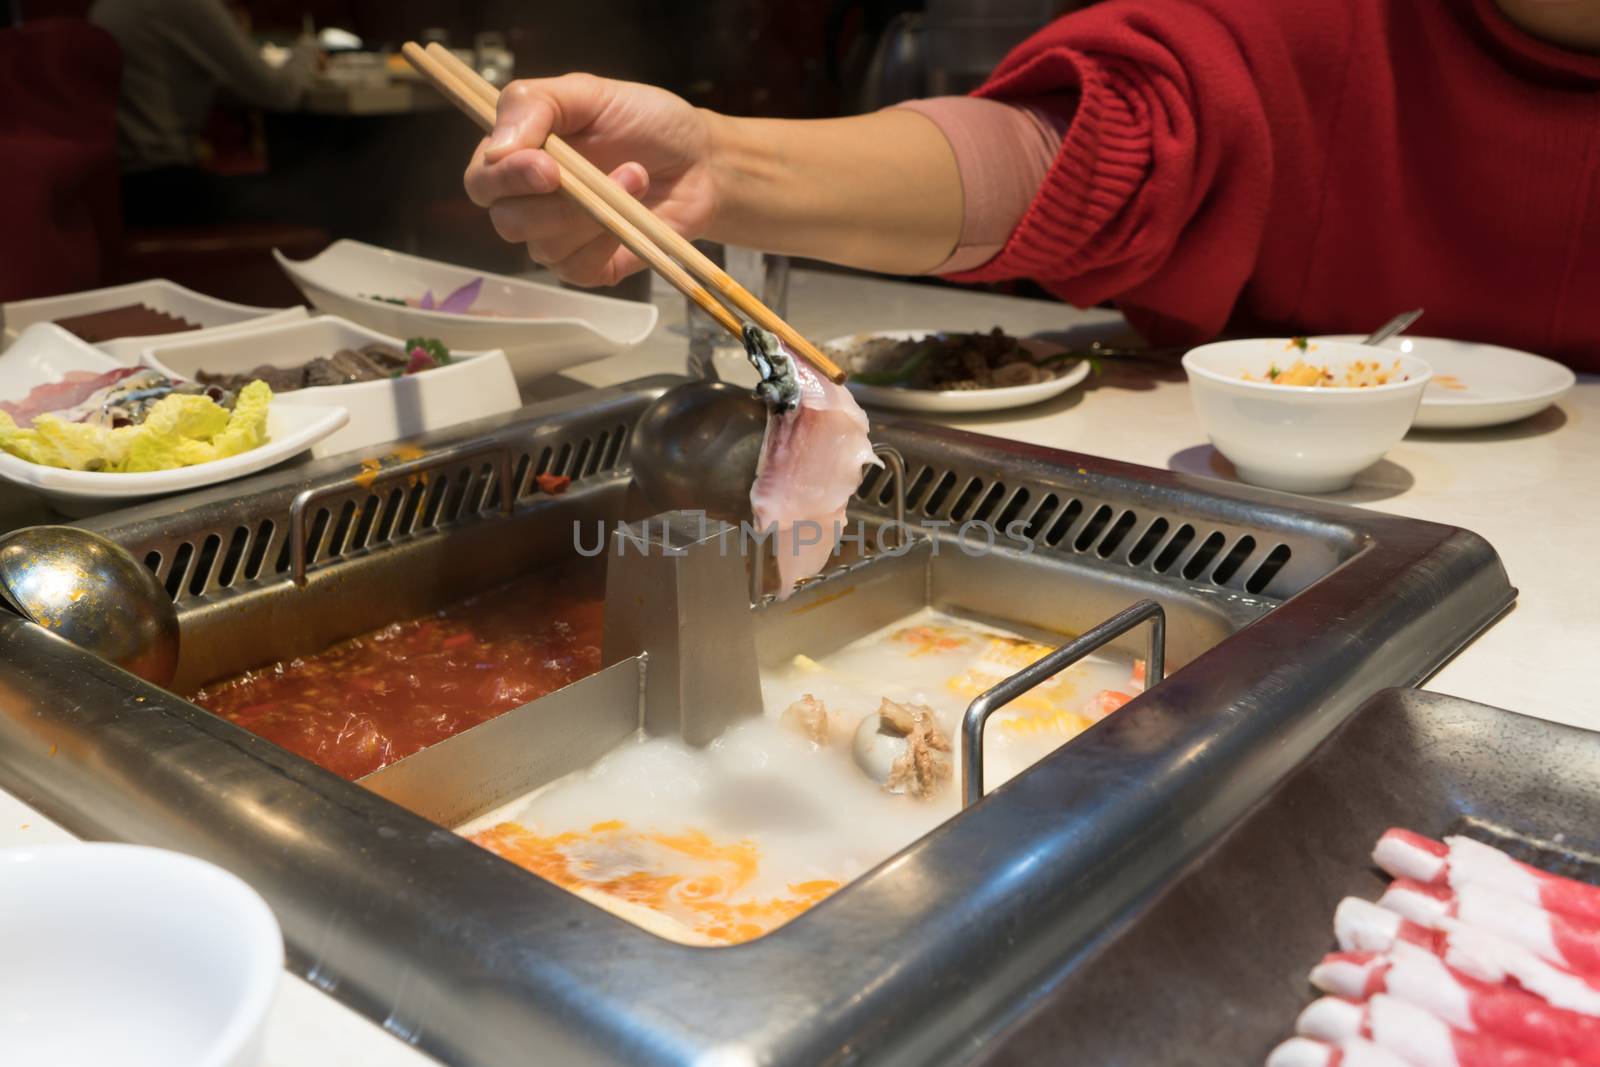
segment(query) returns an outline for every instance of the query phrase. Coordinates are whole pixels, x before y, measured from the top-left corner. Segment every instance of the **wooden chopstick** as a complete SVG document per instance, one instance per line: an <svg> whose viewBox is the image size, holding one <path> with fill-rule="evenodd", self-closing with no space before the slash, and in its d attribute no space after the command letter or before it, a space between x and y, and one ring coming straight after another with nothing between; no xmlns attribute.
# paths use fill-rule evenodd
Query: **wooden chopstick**
<svg viewBox="0 0 1600 1067"><path fill-rule="evenodd" d="M743 326L738 318L684 269L564 167L560 171L561 189L581 205L606 229L615 235L626 246L709 314L715 321L736 338L742 338ZM454 104L487 131L494 127L496 107L467 82L457 76L414 42L408 42L401 50L406 59Z"/></svg>
<svg viewBox="0 0 1600 1067"><path fill-rule="evenodd" d="M663 256L677 268L679 264L763 327L774 333L791 349L835 382L843 383L846 372L678 233L557 135L550 134L543 147L556 160L562 176L562 187L631 249L726 327L727 323L676 278L664 270L611 223L614 218L625 223L654 250L666 250ZM405 57L467 113L483 124L482 106L487 104L490 127L500 92L446 48L434 42L422 54L422 59L434 61L432 70L418 62L409 43L403 50ZM594 197L612 213L602 216L592 204ZM573 191L578 187L591 195L588 200ZM462 101L463 94L475 98L474 104Z"/></svg>

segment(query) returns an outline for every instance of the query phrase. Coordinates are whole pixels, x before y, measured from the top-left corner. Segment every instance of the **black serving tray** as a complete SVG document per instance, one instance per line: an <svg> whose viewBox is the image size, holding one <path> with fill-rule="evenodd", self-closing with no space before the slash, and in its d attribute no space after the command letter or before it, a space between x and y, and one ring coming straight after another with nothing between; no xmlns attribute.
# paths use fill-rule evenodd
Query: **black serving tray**
<svg viewBox="0 0 1600 1067"><path fill-rule="evenodd" d="M1541 868L1600 883L1600 734L1441 695L1393 688L1375 696L1134 920L1042 994L1037 1005L994 1041L979 1061L987 1066L1043 1063L1096 1065L1260 1064L1275 1045L1291 1035L1296 1014L1318 995L1306 979L1312 966L1333 947L1334 906L1348 894L1375 900L1389 880L1371 864L1370 851L1384 829L1397 824L1436 837L1458 832L1488 841Z"/></svg>

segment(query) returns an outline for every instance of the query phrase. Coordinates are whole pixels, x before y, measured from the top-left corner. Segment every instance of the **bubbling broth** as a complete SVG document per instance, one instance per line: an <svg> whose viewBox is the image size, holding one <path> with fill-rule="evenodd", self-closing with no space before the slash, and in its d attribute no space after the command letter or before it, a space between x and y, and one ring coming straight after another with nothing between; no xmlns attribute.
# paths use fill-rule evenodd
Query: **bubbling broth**
<svg viewBox="0 0 1600 1067"><path fill-rule="evenodd" d="M958 730L966 705L982 691L1053 650L1060 637L1016 632L926 609L818 659L802 656L762 676L764 712L736 724L699 750L672 738L637 736L583 770L567 775L460 828L460 832L492 851L664 937L690 944L731 944L750 940L780 926L960 811ZM1143 663L1126 656L1096 655L1085 659L991 716L985 737L985 777L992 787L1018 774L1143 689Z"/></svg>

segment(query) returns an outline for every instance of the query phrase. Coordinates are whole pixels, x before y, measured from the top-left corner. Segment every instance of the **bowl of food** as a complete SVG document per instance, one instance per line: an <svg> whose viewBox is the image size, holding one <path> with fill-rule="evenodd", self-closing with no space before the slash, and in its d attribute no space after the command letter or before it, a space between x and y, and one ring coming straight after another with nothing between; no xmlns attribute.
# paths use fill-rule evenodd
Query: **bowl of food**
<svg viewBox="0 0 1600 1067"><path fill-rule="evenodd" d="M433 337L396 338L380 334L331 315L235 335L199 340L177 339L145 348L142 361L169 376L236 391L254 379L264 380L272 390L275 404L290 406L340 406L350 412L347 425L312 445L311 454L317 458L394 441L517 409L522 404L513 374L502 351L455 352Z"/></svg>
<svg viewBox="0 0 1600 1067"><path fill-rule="evenodd" d="M229 332L266 324L305 318L305 308L276 309L236 304L199 293L162 278L111 287L0 304L4 327L0 348L17 340L28 327L41 322L52 322L73 335L127 364L133 362L141 345L153 338L179 334Z"/></svg>
<svg viewBox="0 0 1600 1067"><path fill-rule="evenodd" d="M520 384L576 365L614 355L645 340L655 327L659 312L654 304L611 298L474 270L342 239L313 258L294 262L275 250L276 261L317 309L393 337L433 336L454 350L503 350Z"/></svg>
<svg viewBox="0 0 1600 1067"><path fill-rule="evenodd" d="M971 412L1001 410L1038 403L1057 396L1081 382L1089 374L1090 362L1069 351L1064 345L1043 339L1010 336L997 327L988 333L924 330L891 330L860 334L827 342L824 347L849 373L847 386L860 402L877 407L929 412Z"/></svg>
<svg viewBox="0 0 1600 1067"><path fill-rule="evenodd" d="M1183 357L1198 420L1219 452L1232 462L1242 480L1265 487L1303 493L1326 493L1348 488L1357 473L1376 462L1404 437L1411 425L1432 372L1428 364L1414 355L1350 343L1281 338L1222 341L1193 349Z"/></svg>
<svg viewBox="0 0 1600 1067"><path fill-rule="evenodd" d="M267 903L246 883L218 867L178 853L129 845L76 843L0 850L0 934L6 947L6 966L0 969L0 1032L5 1034L6 1061L43 1067L114 1063L133 1067L251 1067L260 1061L264 1025L279 984L284 956L280 929Z"/></svg>

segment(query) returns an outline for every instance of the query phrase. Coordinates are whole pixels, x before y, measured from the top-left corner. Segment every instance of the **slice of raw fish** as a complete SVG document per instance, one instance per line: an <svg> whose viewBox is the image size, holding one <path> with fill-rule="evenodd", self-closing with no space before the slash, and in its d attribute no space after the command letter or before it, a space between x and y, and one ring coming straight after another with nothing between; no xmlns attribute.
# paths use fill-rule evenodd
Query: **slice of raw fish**
<svg viewBox="0 0 1600 1067"><path fill-rule="evenodd" d="M1430 930L1372 902L1352 897L1342 900L1335 913L1335 934L1342 951L1388 952L1401 943L1413 944L1443 959L1450 966L1481 981L1495 983L1510 982L1558 1007L1600 1017L1600 985L1547 962L1523 947L1490 933L1468 927L1452 919L1444 919L1445 929Z"/></svg>
<svg viewBox="0 0 1600 1067"><path fill-rule="evenodd" d="M1426 951L1401 942L1388 953L1344 952L1329 954L1311 971L1311 984L1327 994L1359 1001L1383 993L1417 1006L1459 1030L1489 1034L1511 1042L1590 1065L1600 1065L1600 1018L1555 1007L1529 992L1503 984L1491 984L1461 972Z"/></svg>
<svg viewBox="0 0 1600 1067"><path fill-rule="evenodd" d="M37 415L66 411L77 407L93 394L145 369L140 367L124 367L102 372L72 371L66 373L59 381L38 385L20 401L0 403L0 410L8 414L19 426L28 427Z"/></svg>
<svg viewBox="0 0 1600 1067"><path fill-rule="evenodd" d="M1558 876L1517 861L1499 849L1467 837L1451 836L1440 842L1405 829L1393 828L1384 833L1374 850L1373 859L1383 870L1397 877L1408 877L1424 883L1458 886L1473 883L1491 884L1500 891L1555 912L1600 925L1600 887Z"/></svg>
<svg viewBox="0 0 1600 1067"><path fill-rule="evenodd" d="M1363 1037L1415 1067L1582 1067L1574 1060L1525 1047L1491 1035L1456 1029L1419 1007L1380 993L1363 1004L1334 997L1324 997L1305 1008L1296 1023L1300 1035L1334 1044Z"/></svg>
<svg viewBox="0 0 1600 1067"><path fill-rule="evenodd" d="M820 571L834 550L836 536L843 530L847 503L860 485L864 465L879 465L869 439L867 417L848 391L824 377L807 363L783 350L774 336L762 338L763 355L775 364L786 358L789 365L775 372L784 379L787 395L798 401L789 411L769 411L755 480L749 493L757 529L775 531L774 550L779 576L779 599L789 596L795 582Z"/></svg>
<svg viewBox="0 0 1600 1067"><path fill-rule="evenodd" d="M1503 937L1572 972L1600 977L1600 928L1568 916L1554 913L1480 883L1467 883L1454 890L1447 886L1427 884L1407 878L1397 878L1387 889L1378 903L1423 926L1438 929L1449 919Z"/></svg>
<svg viewBox="0 0 1600 1067"><path fill-rule="evenodd" d="M1277 1046L1268 1056L1265 1067L1409 1067L1405 1060L1363 1038L1351 1038L1337 1045L1297 1036Z"/></svg>

